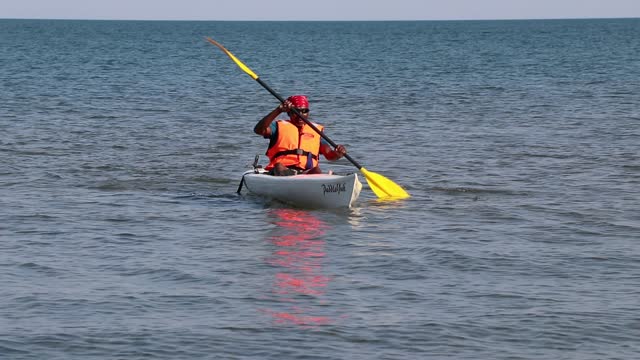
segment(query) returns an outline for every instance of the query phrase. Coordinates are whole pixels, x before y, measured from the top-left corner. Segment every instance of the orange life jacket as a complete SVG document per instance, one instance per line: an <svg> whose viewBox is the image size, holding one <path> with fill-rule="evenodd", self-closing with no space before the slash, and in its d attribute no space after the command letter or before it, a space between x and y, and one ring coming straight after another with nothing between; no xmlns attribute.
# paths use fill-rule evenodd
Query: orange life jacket
<svg viewBox="0 0 640 360"><path fill-rule="evenodd" d="M277 139L271 142L266 153L271 162L265 167L266 171L272 169L278 161L287 167L295 167L301 170L307 170L317 166L321 140L321 136L309 126L306 124L300 129L288 121L279 120L276 122L277 128ZM323 126L313 123L319 130L323 131Z"/></svg>

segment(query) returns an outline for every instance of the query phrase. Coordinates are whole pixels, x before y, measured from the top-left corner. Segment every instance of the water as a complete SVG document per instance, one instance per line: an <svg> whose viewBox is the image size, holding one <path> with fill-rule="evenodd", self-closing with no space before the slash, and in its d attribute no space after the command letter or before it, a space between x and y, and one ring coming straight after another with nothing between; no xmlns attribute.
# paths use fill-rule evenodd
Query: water
<svg viewBox="0 0 640 360"><path fill-rule="evenodd" d="M637 359L640 355L640 246L640 198L640 19L610 20L437 22L156 22L0 20L0 354L6 359L175 359L180 358L297 359ZM304 93L310 95L313 119L327 126L327 134L364 166L399 183L413 195L409 201L380 203L366 186L355 208L337 211L296 209L244 194L235 194L242 173L268 143L251 132L256 121L278 103L203 37L210 36L224 44L281 94ZM355 169L343 160L323 167L345 172Z"/></svg>

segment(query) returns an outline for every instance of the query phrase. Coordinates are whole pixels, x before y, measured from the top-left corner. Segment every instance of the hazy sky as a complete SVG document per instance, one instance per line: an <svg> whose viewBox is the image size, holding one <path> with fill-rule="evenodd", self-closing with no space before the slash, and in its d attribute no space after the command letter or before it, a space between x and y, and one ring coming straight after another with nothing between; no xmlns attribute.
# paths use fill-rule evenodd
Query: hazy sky
<svg viewBox="0 0 640 360"><path fill-rule="evenodd" d="M210 20L417 20L478 19L508 19L640 17L640 0L180 0L176 1L162 0L0 0L0 18L105 19Z"/></svg>

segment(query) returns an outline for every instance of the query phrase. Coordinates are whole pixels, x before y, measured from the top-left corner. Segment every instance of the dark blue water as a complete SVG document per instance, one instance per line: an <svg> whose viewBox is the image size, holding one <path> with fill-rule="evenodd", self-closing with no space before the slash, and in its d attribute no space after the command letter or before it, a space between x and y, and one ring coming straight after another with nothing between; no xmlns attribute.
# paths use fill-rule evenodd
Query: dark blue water
<svg viewBox="0 0 640 360"><path fill-rule="evenodd" d="M0 20L0 357L10 359L286 359L637 359L640 355L640 86L640 19L615 20L420 22L158 22ZM305 93L310 96L313 119L327 126L327 134L364 166L399 183L413 195L406 202L380 203L366 186L354 209L336 211L295 209L236 191L241 174L268 143L251 132L256 121L278 104L276 100L203 38L208 35L225 45L281 94ZM356 169L343 160L323 166L344 172Z"/></svg>

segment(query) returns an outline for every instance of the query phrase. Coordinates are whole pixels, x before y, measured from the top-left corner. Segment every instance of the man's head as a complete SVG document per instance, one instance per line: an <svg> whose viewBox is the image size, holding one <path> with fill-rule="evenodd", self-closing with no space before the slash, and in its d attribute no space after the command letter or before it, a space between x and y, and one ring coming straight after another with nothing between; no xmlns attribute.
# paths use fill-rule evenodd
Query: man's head
<svg viewBox="0 0 640 360"><path fill-rule="evenodd" d="M308 98L303 95L294 95L287 98L287 99L298 112L306 119L309 113L309 105ZM297 117L298 116L292 111L290 111L289 114L292 122L297 125L301 125L305 122Z"/></svg>

